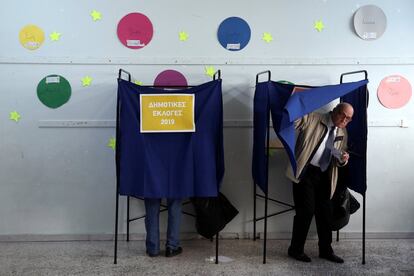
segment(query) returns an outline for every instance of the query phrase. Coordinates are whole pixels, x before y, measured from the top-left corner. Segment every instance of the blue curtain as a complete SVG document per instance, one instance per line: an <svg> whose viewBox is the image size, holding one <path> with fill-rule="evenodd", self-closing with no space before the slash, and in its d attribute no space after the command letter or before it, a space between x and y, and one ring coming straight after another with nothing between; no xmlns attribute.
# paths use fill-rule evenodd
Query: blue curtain
<svg viewBox="0 0 414 276"><path fill-rule="evenodd" d="M284 147L289 158L293 171L296 171L296 162L294 153L296 140L294 126L294 121L299 118L316 110L334 100L357 90L366 88L368 81L363 79L363 81L317 87L307 87L308 89L296 93L292 93L296 85L279 83L270 81L257 84L254 99L254 132L252 170L253 180L265 193L267 190L266 171L268 167L266 163L265 149L266 129L268 123L268 110L270 109L274 130Z"/></svg>
<svg viewBox="0 0 414 276"><path fill-rule="evenodd" d="M350 103L354 108L353 120L347 125L348 137L348 147L350 154L350 158L347 166L344 169L346 173L342 174L345 179L343 180L346 186L358 193L363 194L366 192L367 187L366 183L367 163L367 136L368 132L367 121L367 111L368 95L365 85L348 94L342 97L341 96L341 101Z"/></svg>
<svg viewBox="0 0 414 276"><path fill-rule="evenodd" d="M118 124L118 136L116 148L117 154L117 166L119 178L119 194L148 198L180 198L197 196L202 197L216 197L224 174L223 123L221 80L212 81L199 86L180 90L174 90L175 93L195 94L195 118L196 132L190 133L140 133L140 94L164 94L172 92L158 89L139 86L119 78L118 83L118 99L120 108Z"/></svg>

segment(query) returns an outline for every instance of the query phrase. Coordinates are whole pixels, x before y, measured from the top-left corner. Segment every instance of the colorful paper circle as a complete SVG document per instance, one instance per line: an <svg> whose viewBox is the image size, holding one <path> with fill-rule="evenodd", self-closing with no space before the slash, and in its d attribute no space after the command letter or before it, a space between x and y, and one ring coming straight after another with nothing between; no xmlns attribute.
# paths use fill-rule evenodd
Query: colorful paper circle
<svg viewBox="0 0 414 276"><path fill-rule="evenodd" d="M43 44L45 37L44 33L42 29L34 25L26 25L26 26L22 28L19 34L19 38L21 45L27 49L31 50L35 50L37 49Z"/></svg>
<svg viewBox="0 0 414 276"><path fill-rule="evenodd" d="M37 87L37 95L40 101L46 106L50 108L57 108L68 102L71 96L71 88L70 84L64 77L57 75L48 75L40 81Z"/></svg>
<svg viewBox="0 0 414 276"><path fill-rule="evenodd" d="M386 16L382 9L374 5L367 5L360 8L355 12L354 17L354 27L356 32L359 37L365 40L373 40L377 39L382 36L385 31L387 23Z"/></svg>
<svg viewBox="0 0 414 276"><path fill-rule="evenodd" d="M241 18L237 17L229 17L222 22L219 27L217 33L218 39L221 45L226 49L230 51L238 51L246 47L249 42L251 35L251 31L249 26L247 22Z"/></svg>
<svg viewBox="0 0 414 276"><path fill-rule="evenodd" d="M383 106L387 108L394 109L399 108L407 104L411 97L412 93L412 89L410 84L408 80L403 77L399 75L392 75L388 76L381 81L377 91L377 95L380 102Z"/></svg>
<svg viewBox="0 0 414 276"><path fill-rule="evenodd" d="M148 45L151 40L153 36L153 26L151 22L148 17L143 14L139 13L130 13L125 16L119 21L117 29L117 34L119 39L123 45L129 48L134 49L140 49Z"/></svg>
<svg viewBox="0 0 414 276"><path fill-rule="evenodd" d="M184 75L181 73L177 71L173 70L166 70L158 74L154 81L154 85L157 86L187 86L187 81Z"/></svg>

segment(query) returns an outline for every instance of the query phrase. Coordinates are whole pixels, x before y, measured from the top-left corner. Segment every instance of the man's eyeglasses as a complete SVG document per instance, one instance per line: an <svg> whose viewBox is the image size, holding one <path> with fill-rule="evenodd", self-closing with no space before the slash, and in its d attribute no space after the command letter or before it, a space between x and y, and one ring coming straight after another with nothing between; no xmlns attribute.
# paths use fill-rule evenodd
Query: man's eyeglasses
<svg viewBox="0 0 414 276"><path fill-rule="evenodd" d="M343 120L344 118L347 122L351 122L352 120L352 116L347 116L347 113L346 115L343 111L340 113L338 114L340 115Z"/></svg>

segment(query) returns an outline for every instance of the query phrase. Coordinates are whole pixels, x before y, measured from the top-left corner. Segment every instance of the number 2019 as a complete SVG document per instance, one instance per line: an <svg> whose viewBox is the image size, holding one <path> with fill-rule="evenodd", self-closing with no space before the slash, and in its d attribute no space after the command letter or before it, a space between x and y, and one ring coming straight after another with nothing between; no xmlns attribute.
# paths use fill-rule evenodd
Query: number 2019
<svg viewBox="0 0 414 276"><path fill-rule="evenodd" d="M175 120L173 119L161 119L161 125L173 125L175 124Z"/></svg>

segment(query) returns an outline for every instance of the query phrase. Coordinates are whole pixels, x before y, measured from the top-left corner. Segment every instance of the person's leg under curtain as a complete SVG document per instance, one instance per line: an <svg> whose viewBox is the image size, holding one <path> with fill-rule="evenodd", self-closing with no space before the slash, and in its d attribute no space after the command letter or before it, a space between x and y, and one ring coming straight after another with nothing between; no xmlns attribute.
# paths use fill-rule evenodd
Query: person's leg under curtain
<svg viewBox="0 0 414 276"><path fill-rule="evenodd" d="M159 219L160 207L161 199L155 198L144 198L146 213L145 219L146 235L146 250L147 254L151 256L155 256L159 254L160 250L159 225Z"/></svg>
<svg viewBox="0 0 414 276"><path fill-rule="evenodd" d="M168 220L167 237L166 248L169 248L173 250L179 248L180 244L180 230L182 210L182 200L180 199L167 199L168 209Z"/></svg>

